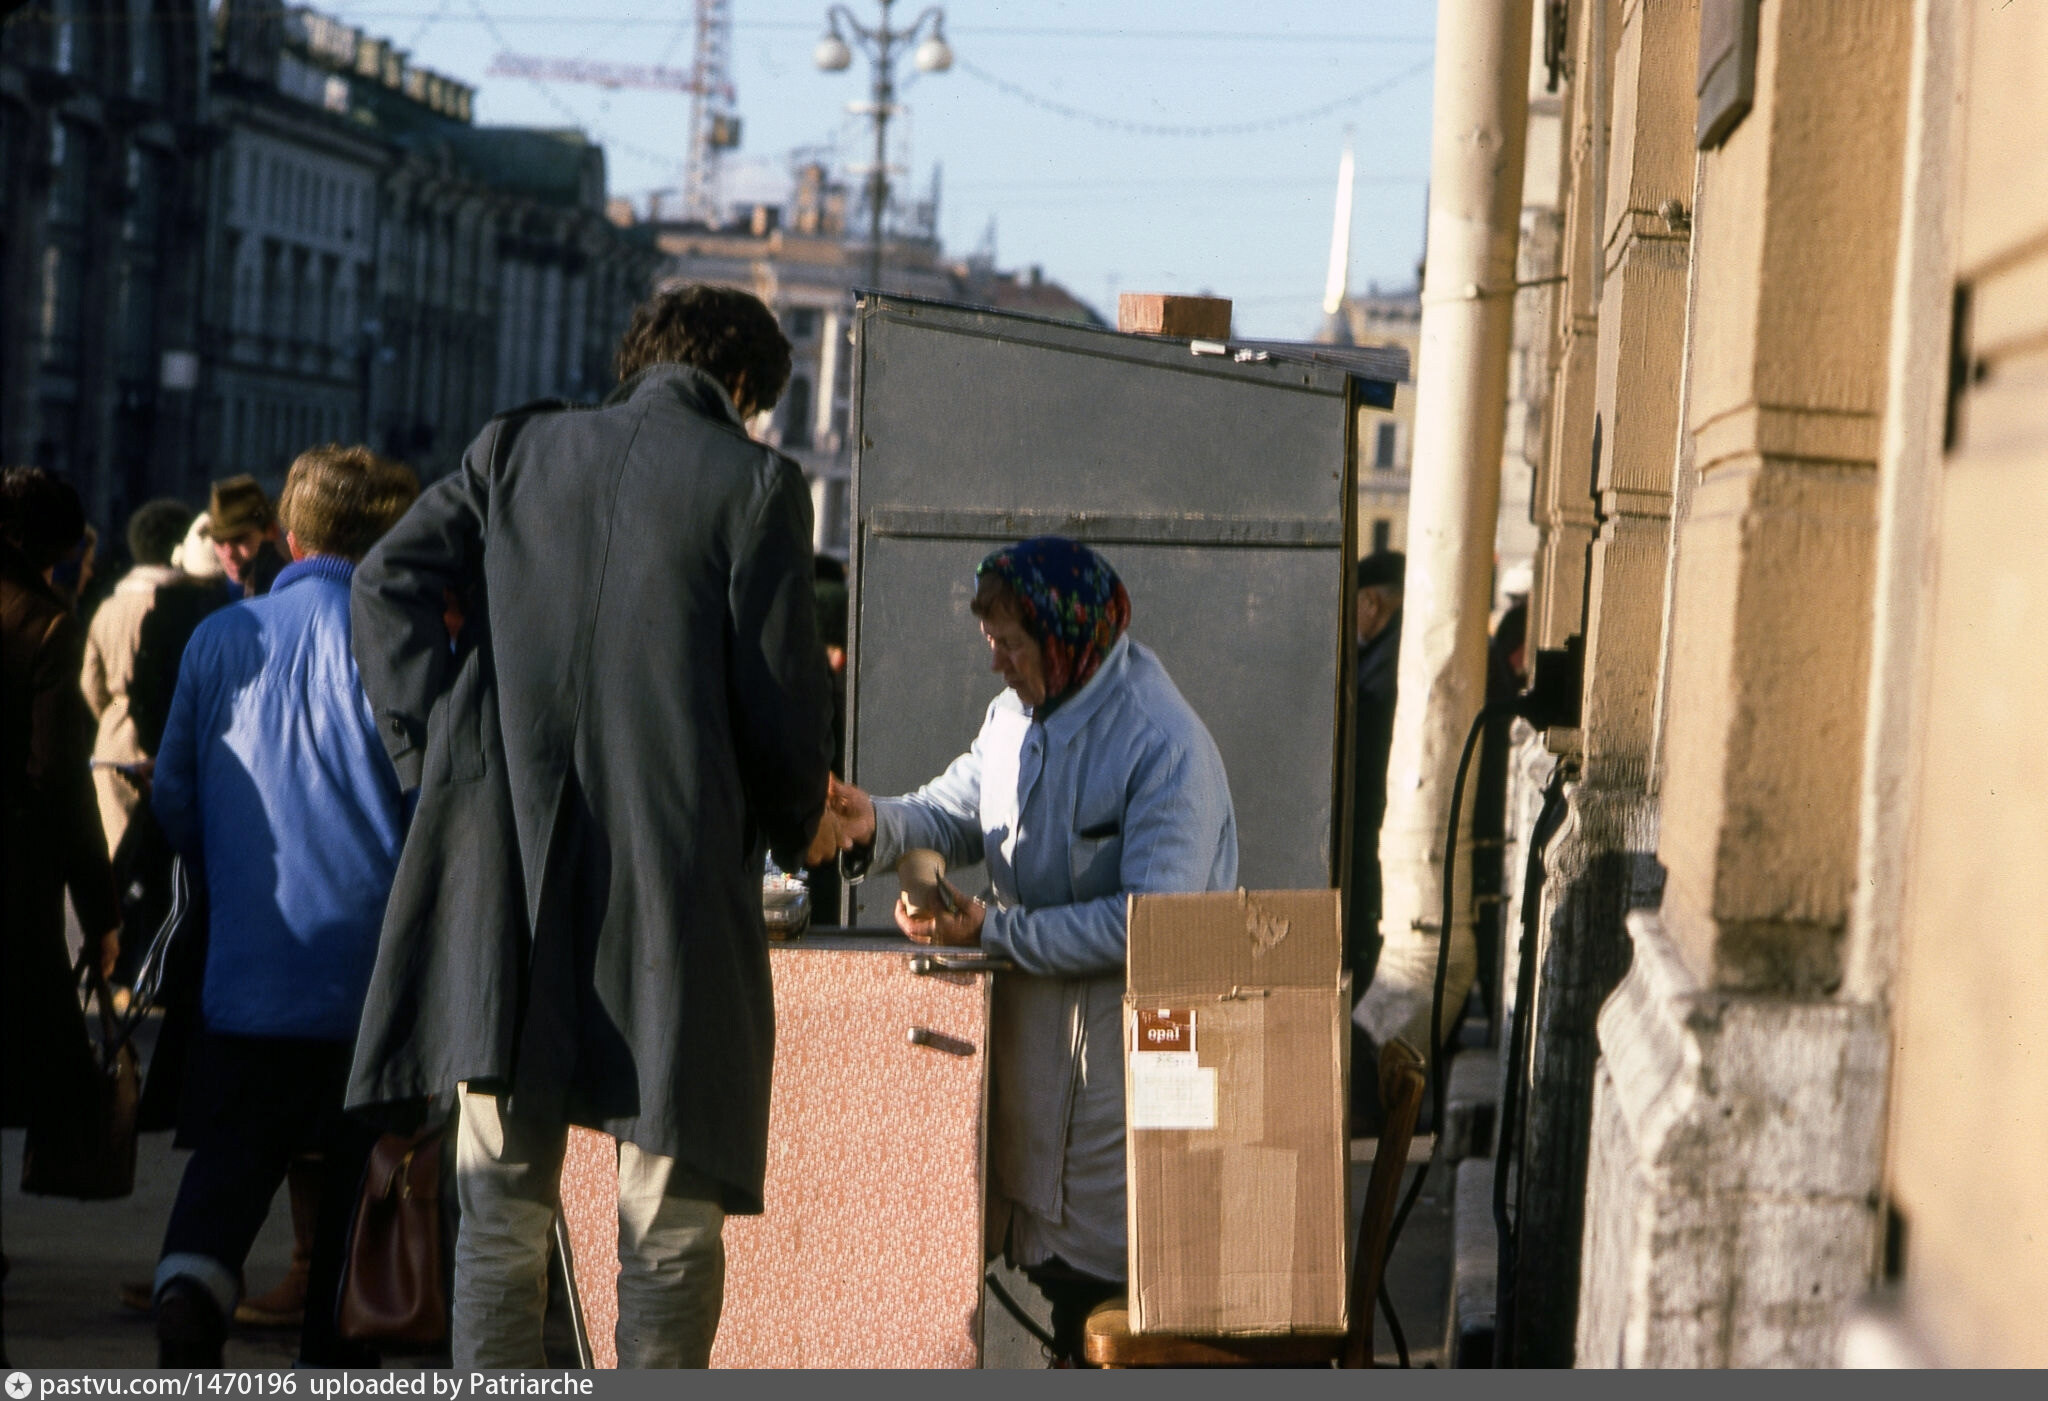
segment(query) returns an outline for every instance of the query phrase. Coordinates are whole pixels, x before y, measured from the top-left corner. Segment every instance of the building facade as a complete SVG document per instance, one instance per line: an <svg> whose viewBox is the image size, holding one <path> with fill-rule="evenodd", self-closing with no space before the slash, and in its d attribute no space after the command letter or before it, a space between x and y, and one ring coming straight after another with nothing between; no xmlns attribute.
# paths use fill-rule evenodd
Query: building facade
<svg viewBox="0 0 2048 1401"><path fill-rule="evenodd" d="M207 190L202 172L214 137L207 111L205 14L197 0L34 0L9 14L0 30L0 460L47 465L76 484L94 519L110 523L158 491L203 489L204 471L192 454Z"/></svg>
<svg viewBox="0 0 2048 1401"><path fill-rule="evenodd" d="M1520 1364L1697 1367L2048 1364L2048 1198L2031 1150L2048 1147L2038 875L2048 817L2039 639L2048 617L2048 298L2048 124L2037 96L2048 26L2041 8L1956 1L1548 0L1533 7L1535 32L1561 73L1562 258L1547 359L1532 627L1540 647L1584 646L1578 717L1529 741L1563 776L1536 918L1532 1053L1510 1066L1524 1111L1510 1213L1516 1230L1502 1356ZM1494 22L1529 26L1531 5L1505 0Z"/></svg>
<svg viewBox="0 0 2048 1401"><path fill-rule="evenodd" d="M391 155L376 129L353 120L349 82L310 61L317 40L333 41L319 17L273 5L234 3L222 9L214 49L212 111L219 137L211 162L207 309L201 439L213 476L249 473L274 480L306 445L363 438L364 321L374 310L379 265L379 196Z"/></svg>
<svg viewBox="0 0 2048 1401"><path fill-rule="evenodd" d="M433 476L449 470L491 413L542 398L593 400L610 388L610 356L634 304L650 289L657 260L651 231L617 227L606 218L604 153L579 132L475 126L469 86L412 64L394 45L316 11L267 0L224 0L209 13L197 0L38 0L11 13L0 31L0 460L45 464L74 482L104 533L150 496L204 497L209 480L248 471L275 487L295 453L316 442L364 440Z"/></svg>
<svg viewBox="0 0 2048 1401"><path fill-rule="evenodd" d="M363 440L434 478L454 468L469 441L493 413L540 399L594 400L610 389L609 358L633 306L652 285L652 242L607 220L603 151L578 131L474 126L471 87L413 64L391 43L315 11L264 0L230 0L221 12L215 62L216 120L224 135L214 166L213 267L233 271L213 290L206 428L218 474L244 471L275 480L303 446L332 439Z"/></svg>

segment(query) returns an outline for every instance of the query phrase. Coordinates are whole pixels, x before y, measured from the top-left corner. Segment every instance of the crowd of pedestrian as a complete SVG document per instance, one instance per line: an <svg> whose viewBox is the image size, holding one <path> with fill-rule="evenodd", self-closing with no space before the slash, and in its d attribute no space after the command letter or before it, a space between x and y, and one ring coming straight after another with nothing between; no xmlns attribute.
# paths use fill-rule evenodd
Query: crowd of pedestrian
<svg viewBox="0 0 2048 1401"><path fill-rule="evenodd" d="M308 1365L370 1364L376 1353L336 1326L351 1214L380 1127L446 1120L459 1171L451 1349L461 1365L538 1364L554 1174L569 1123L603 1126L620 1140L622 1361L702 1365L720 1314L723 1214L760 1209L773 1018L758 883L764 850L786 870L828 869L841 848L825 797L843 733L844 572L812 559L809 493L796 466L748 436L746 420L773 406L789 374L789 345L768 309L745 293L691 286L642 306L619 351L620 391L594 410L546 404L494 418L457 471L422 498L413 472L362 447L312 446L293 461L275 501L249 476L215 483L203 511L169 498L145 503L127 522L128 570L94 589L100 543L72 486L39 467L8 468L0 488L0 618L5 624L5 1123L26 1129L41 1189L80 1196L50 1169L62 1144L85 1152L105 1037L88 1029L87 1008L154 994L163 1013L138 1118L190 1150L152 1279L120 1286L126 1303L153 1312L164 1365L219 1365L230 1321L298 1325ZM269 1293L247 1298L242 1268L278 1187L288 1182L296 1248L291 1273ZM84 948L67 944L67 901Z"/></svg>

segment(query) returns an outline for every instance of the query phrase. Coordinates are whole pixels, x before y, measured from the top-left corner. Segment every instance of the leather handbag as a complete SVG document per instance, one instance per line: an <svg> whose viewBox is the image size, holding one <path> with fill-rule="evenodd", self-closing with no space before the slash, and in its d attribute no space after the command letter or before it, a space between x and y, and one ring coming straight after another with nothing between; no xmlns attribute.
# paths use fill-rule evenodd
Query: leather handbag
<svg viewBox="0 0 2048 1401"><path fill-rule="evenodd" d="M437 1126L413 1135L384 1134L371 1152L353 1225L337 1317L340 1336L360 1343L432 1346L447 1338L449 1313L443 1287L440 1176L443 1129Z"/></svg>
<svg viewBox="0 0 2048 1401"><path fill-rule="evenodd" d="M79 1076L60 1113L39 1118L29 1126L25 1139L20 1186L24 1193L103 1201L129 1196L134 1191L140 1075L130 1040L134 1024L124 1025L113 1009L110 989L97 963L97 944L89 939L72 976L86 985L88 1002L97 999L100 1033L85 1060L90 1072Z"/></svg>

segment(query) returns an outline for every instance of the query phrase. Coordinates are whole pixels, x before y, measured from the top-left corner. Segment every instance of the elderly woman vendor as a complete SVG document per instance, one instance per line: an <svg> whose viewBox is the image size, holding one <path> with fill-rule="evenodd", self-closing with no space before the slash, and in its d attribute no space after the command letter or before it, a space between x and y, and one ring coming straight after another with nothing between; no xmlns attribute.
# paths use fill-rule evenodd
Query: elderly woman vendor
<svg viewBox="0 0 2048 1401"><path fill-rule="evenodd" d="M1110 566L1087 547L1060 537L1039 537L995 551L978 566L973 609L1007 689L993 700L970 750L913 795L879 800L835 781L831 799L852 869L890 868L907 849L934 847L955 867L986 861L991 887L987 902L955 893L955 909L915 917L898 904L897 923L910 938L927 943L979 945L1018 967L997 979L992 1047L991 1169L998 1208L1008 1207L1007 1252L1051 1301L1060 1351L1072 1358L1089 1308L1121 1290L1126 1271L1124 1104L1120 1015L1126 960L1126 897L1133 892L1202 892L1235 887L1238 857L1234 816L1224 768L1213 739L1152 652L1124 634L1131 614L1128 593Z"/></svg>

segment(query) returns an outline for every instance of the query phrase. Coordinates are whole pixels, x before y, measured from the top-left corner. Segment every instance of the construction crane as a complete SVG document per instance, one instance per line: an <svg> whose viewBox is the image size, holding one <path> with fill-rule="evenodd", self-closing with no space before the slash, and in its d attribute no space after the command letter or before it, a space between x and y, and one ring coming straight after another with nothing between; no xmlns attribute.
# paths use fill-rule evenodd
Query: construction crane
<svg viewBox="0 0 2048 1401"><path fill-rule="evenodd" d="M654 64L624 63L499 53L486 71L493 76L589 84L612 90L639 89L687 93L692 97L685 185L686 217L716 225L721 215L720 155L740 144L741 125L729 65L731 46L731 0L695 0L696 45L693 63L687 70Z"/></svg>

